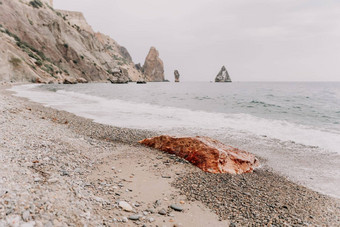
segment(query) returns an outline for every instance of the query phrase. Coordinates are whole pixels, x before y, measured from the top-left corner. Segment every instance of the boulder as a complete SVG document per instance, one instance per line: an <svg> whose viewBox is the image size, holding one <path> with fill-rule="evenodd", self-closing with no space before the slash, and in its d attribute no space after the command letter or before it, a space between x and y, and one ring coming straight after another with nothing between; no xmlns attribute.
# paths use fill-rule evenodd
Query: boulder
<svg viewBox="0 0 340 227"><path fill-rule="evenodd" d="M129 82L130 81L129 77L128 72L125 68L119 67L121 68L115 68L109 73L111 74L108 78L108 79L111 83L118 84L124 84Z"/></svg>
<svg viewBox="0 0 340 227"><path fill-rule="evenodd" d="M239 174L252 172L255 167L258 167L259 162L254 155L245 151L226 145L225 145L218 141L207 137L178 137L164 136L149 138L138 142L141 144L161 150L171 154L174 154L185 159L206 172L215 173L222 173Z"/></svg>
<svg viewBox="0 0 340 227"><path fill-rule="evenodd" d="M180 75L177 69L176 71L175 69L174 74L175 78L175 82L179 82Z"/></svg>
<svg viewBox="0 0 340 227"><path fill-rule="evenodd" d="M157 51L155 47L151 47L149 52L145 60L145 62L143 66L143 71L147 80L149 81L156 82L163 82L164 80L164 67L163 62L159 57L159 52Z"/></svg>
<svg viewBox="0 0 340 227"><path fill-rule="evenodd" d="M81 77L79 78L77 78L77 82L80 83L87 83L89 82L85 79Z"/></svg>
<svg viewBox="0 0 340 227"><path fill-rule="evenodd" d="M73 77L68 76L64 78L63 83L64 84L77 84L77 79Z"/></svg>
<svg viewBox="0 0 340 227"><path fill-rule="evenodd" d="M215 82L232 82L228 72L225 66L223 66L218 74L215 79Z"/></svg>

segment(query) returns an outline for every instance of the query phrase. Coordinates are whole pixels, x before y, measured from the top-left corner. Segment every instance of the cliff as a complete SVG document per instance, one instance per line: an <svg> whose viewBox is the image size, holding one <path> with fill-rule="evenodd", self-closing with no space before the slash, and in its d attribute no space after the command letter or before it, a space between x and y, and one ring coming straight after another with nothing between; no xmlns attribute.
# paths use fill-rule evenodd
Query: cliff
<svg viewBox="0 0 340 227"><path fill-rule="evenodd" d="M128 73L128 80L134 81L145 77L135 67L131 57L127 50L109 37L103 34L94 32L91 27L86 21L82 13L59 10L52 9L53 4L53 0L1 0L0 9L0 81L17 82L65 83L100 81L106 81L114 76L114 71L118 69ZM122 76L126 77L126 73Z"/></svg>

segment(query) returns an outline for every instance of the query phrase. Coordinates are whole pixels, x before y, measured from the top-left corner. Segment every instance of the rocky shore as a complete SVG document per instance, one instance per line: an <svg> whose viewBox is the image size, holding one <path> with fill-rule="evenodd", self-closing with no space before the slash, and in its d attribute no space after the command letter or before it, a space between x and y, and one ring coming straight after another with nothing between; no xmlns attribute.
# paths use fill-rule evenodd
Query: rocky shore
<svg viewBox="0 0 340 227"><path fill-rule="evenodd" d="M205 173L187 162L172 155L141 146L136 142L147 137L157 136L156 132L118 128L99 124L63 111L57 111L15 96L6 90L10 86L0 86L0 226L162 226L262 226L266 225L281 226L340 226L340 200L320 194L291 182L263 167L250 174L236 176L225 174L213 174Z"/></svg>

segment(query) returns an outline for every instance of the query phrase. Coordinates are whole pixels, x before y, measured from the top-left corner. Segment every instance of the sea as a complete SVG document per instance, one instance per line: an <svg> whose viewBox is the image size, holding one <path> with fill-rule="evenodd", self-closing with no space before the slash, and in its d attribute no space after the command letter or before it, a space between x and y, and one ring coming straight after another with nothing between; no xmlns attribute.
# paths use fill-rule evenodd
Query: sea
<svg viewBox="0 0 340 227"><path fill-rule="evenodd" d="M208 136L219 140L224 143L253 153L261 158L263 165L295 182L324 194L340 198L340 82L244 82L222 83L201 82L161 83L151 83L144 84L131 83L127 84L94 83L70 85L41 85L31 84L12 87L17 96L25 97L49 107L70 112L80 116L92 119L96 122L108 125L127 128L152 130L164 134L179 136Z"/></svg>

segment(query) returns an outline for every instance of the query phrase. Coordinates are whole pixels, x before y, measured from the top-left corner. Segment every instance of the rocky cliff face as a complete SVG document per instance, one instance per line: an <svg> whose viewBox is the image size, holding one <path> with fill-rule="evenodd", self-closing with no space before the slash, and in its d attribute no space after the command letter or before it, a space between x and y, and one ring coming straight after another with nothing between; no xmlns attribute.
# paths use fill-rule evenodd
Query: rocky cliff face
<svg viewBox="0 0 340 227"><path fill-rule="evenodd" d="M111 38L100 33L95 33L87 23L82 13L57 10L52 8L53 3L52 0L1 0L0 9L0 81L25 82L60 83L66 82L105 81L105 82L113 76L115 70L127 72L130 81L135 81L142 77L142 73L136 70L128 51L117 43Z"/></svg>
<svg viewBox="0 0 340 227"><path fill-rule="evenodd" d="M142 70L144 73L147 80L147 81L162 82L165 80L164 77L164 67L163 62L159 57L159 53L156 49L155 47L151 47L149 52L145 60L145 62Z"/></svg>
<svg viewBox="0 0 340 227"><path fill-rule="evenodd" d="M225 66L223 66L218 74L215 79L215 82L232 82L228 72Z"/></svg>

